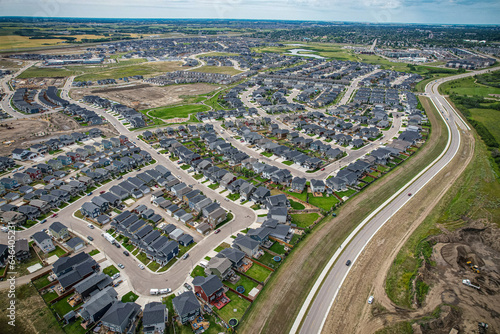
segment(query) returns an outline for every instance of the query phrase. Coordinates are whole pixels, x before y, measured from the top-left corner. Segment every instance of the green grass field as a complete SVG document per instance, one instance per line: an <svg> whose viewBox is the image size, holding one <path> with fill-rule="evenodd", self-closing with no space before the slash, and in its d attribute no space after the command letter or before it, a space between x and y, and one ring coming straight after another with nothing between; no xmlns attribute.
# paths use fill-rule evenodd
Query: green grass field
<svg viewBox="0 0 500 334"><path fill-rule="evenodd" d="M202 105L178 105L180 106L166 107L161 107L149 110L142 111L150 115L161 119L182 118L187 118L190 114L194 114L198 112L203 112L209 110L209 107Z"/></svg>
<svg viewBox="0 0 500 334"><path fill-rule="evenodd" d="M201 276L206 277L207 275L205 273L204 268L198 265L198 266L195 267L191 273L191 277Z"/></svg>
<svg viewBox="0 0 500 334"><path fill-rule="evenodd" d="M473 119L483 124L496 139L500 143L500 111L492 109L484 109L474 108L469 110L472 115L472 119Z"/></svg>
<svg viewBox="0 0 500 334"><path fill-rule="evenodd" d="M291 207L295 210L302 210L306 207L304 205L298 202L291 200L289 200Z"/></svg>
<svg viewBox="0 0 500 334"><path fill-rule="evenodd" d="M131 291L130 291L121 298L121 301L124 302L133 302L138 299L138 296L134 293Z"/></svg>
<svg viewBox="0 0 500 334"><path fill-rule="evenodd" d="M241 73L243 71L238 70L233 67L227 66L203 66L192 70L195 72L214 73L233 75Z"/></svg>
<svg viewBox="0 0 500 334"><path fill-rule="evenodd" d="M469 77L461 79L447 82L440 85L439 90L441 94L451 95L449 94L454 93L461 95L475 96L490 97L494 97L490 95L493 94L500 95L500 88L485 85L474 82L477 80L473 77Z"/></svg>
<svg viewBox="0 0 500 334"><path fill-rule="evenodd" d="M113 265L112 265L103 269L103 273L111 277L112 276L120 271Z"/></svg>

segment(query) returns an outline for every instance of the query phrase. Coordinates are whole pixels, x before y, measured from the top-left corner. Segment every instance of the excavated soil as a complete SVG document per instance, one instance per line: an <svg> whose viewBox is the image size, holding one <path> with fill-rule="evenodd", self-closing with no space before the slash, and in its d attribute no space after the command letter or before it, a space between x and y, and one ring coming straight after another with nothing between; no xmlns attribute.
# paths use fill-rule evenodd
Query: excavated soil
<svg viewBox="0 0 500 334"><path fill-rule="evenodd" d="M115 101L134 108L140 110L175 104L183 101L182 96L194 96L211 92L218 88L217 86L201 83L181 85L172 85L163 87L139 83L134 85L112 88L82 88L72 89L70 94L72 98L78 100L87 95L95 95Z"/></svg>

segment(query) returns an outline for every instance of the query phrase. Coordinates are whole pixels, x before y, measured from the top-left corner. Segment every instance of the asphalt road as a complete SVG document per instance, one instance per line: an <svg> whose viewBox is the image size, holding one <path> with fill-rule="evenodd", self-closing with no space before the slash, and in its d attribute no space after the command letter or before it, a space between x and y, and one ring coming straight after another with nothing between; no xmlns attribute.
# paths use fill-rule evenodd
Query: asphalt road
<svg viewBox="0 0 500 334"><path fill-rule="evenodd" d="M299 332L306 334L321 332L329 312L338 292L347 276L352 265L364 249L366 245L380 228L400 209L413 198L407 194L415 194L419 191L451 161L459 149L460 139L459 127L465 131L468 127L454 110L438 92L439 85L444 82L491 71L483 70L440 79L429 83L426 87L424 95L428 96L434 103L448 125L450 130L449 147L439 160L416 179L412 180L410 185L401 189L399 194L387 205L382 205L371 219L368 219L366 223L357 234L353 233L348 239L337 252L331 260L335 262L333 267L325 268L326 277L318 291L311 291L292 328L291 333ZM351 266L345 266L348 260L352 261ZM321 284L320 280L315 284ZM311 307L306 311L308 306Z"/></svg>

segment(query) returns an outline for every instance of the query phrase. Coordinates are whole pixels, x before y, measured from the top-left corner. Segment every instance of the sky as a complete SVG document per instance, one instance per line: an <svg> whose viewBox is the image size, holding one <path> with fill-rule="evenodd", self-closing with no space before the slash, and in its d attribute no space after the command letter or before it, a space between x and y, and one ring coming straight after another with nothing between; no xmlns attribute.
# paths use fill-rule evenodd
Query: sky
<svg viewBox="0 0 500 334"><path fill-rule="evenodd" d="M0 16L72 17L109 18L208 18L231 19L261 19L341 21L384 23L431 23L454 24L500 24L500 0L494 0L99 0L0 0Z"/></svg>

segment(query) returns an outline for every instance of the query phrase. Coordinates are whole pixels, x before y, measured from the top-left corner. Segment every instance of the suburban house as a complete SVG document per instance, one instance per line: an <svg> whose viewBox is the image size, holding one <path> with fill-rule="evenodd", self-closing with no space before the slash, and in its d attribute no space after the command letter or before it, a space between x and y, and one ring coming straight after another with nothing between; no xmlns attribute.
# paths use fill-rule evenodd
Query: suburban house
<svg viewBox="0 0 500 334"><path fill-rule="evenodd" d="M55 222L50 225L49 230L53 237L57 239L64 239L68 237L69 235L68 228L64 225L59 222Z"/></svg>
<svg viewBox="0 0 500 334"><path fill-rule="evenodd" d="M194 293L191 291L187 291L175 297L172 301L174 310L180 318L182 324L188 323L193 320L198 316L201 315L201 309L200 304Z"/></svg>
<svg viewBox="0 0 500 334"><path fill-rule="evenodd" d="M46 254L56 249L56 248L52 240L47 234L47 233L39 231L32 235L32 237L38 247Z"/></svg>
<svg viewBox="0 0 500 334"><path fill-rule="evenodd" d="M210 275L206 277L200 276L196 276L193 281L194 290L196 294L200 296L205 302L209 303L213 303L217 301L224 296L224 288L222 283L220 279L215 275Z"/></svg>
<svg viewBox="0 0 500 334"><path fill-rule="evenodd" d="M238 235L234 240L232 246L234 248L240 250L250 257L254 256L258 253L260 244L259 242L245 235L239 234Z"/></svg>
<svg viewBox="0 0 500 334"><path fill-rule="evenodd" d="M136 321L140 312L141 312L141 308L138 304L131 302L124 303L119 301L114 303L102 317L101 320L102 326L113 332L131 334L135 333L136 325Z"/></svg>
<svg viewBox="0 0 500 334"><path fill-rule="evenodd" d="M110 308L114 304L118 302L117 297L117 293L113 287L107 286L90 297L84 304L77 312L82 318L84 323L88 328L92 324L100 321L103 316Z"/></svg>
<svg viewBox="0 0 500 334"><path fill-rule="evenodd" d="M144 334L151 334L164 333L165 329L165 324L168 319L168 311L165 304L163 304L160 302L150 302L144 306L143 314L142 319L143 330Z"/></svg>
<svg viewBox="0 0 500 334"><path fill-rule="evenodd" d="M211 258L206 267L205 272L208 275L215 275L221 279L222 281L224 280L233 273L232 269L232 263L228 258L222 257L216 257L218 256Z"/></svg>

